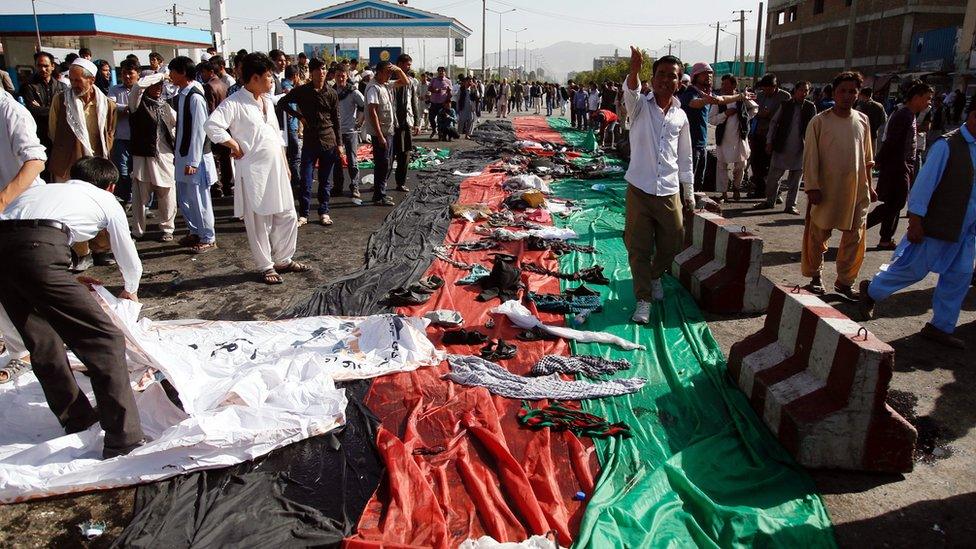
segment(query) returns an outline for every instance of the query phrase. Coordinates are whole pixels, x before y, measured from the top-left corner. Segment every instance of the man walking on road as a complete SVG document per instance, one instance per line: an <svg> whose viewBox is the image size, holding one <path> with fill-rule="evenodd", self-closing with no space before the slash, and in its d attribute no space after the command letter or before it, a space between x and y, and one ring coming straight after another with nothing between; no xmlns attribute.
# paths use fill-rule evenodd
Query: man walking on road
<svg viewBox="0 0 976 549"><path fill-rule="evenodd" d="M683 224L682 205L689 210L694 207L692 164L692 144L688 119L675 95L684 65L675 56L665 56L654 61L651 80L653 96L642 97L639 74L643 61L642 52L631 46L630 71L622 89L627 110L631 117L630 145L633 152L632 159L625 177L629 184L627 193L624 240L632 273L634 290L637 302L632 321L641 324L649 322L651 302L665 299L661 277L669 268L683 241Z"/></svg>
<svg viewBox="0 0 976 549"><path fill-rule="evenodd" d="M861 282L861 313L865 320L873 317L875 303L885 300L894 293L923 279L931 272L940 274L933 296L933 319L921 330L920 335L949 347L965 349L965 341L953 335L963 302L973 280L974 262L976 258L976 186L973 181L976 158L976 100L969 103L966 123L934 144L914 183L908 202L909 224L907 235L896 248L892 263L874 276L873 280Z"/></svg>

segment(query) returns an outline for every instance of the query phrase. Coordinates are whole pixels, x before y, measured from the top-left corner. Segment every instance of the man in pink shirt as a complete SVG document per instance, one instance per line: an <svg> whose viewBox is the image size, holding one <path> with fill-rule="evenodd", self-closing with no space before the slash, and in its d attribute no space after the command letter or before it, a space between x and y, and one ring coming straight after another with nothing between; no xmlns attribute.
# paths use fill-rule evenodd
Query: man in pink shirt
<svg viewBox="0 0 976 549"><path fill-rule="evenodd" d="M438 67L437 72L437 76L430 81L428 88L430 95L430 102L429 115L430 125L432 129L436 128L436 117L445 104L449 105L451 98L452 83L447 74L445 67ZM436 130L431 133L431 140L436 136Z"/></svg>

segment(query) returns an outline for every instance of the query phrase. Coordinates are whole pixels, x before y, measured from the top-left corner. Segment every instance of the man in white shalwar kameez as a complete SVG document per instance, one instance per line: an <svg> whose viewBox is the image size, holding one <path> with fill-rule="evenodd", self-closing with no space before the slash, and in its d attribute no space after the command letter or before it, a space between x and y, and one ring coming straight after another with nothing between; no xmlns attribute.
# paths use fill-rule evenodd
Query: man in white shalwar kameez
<svg viewBox="0 0 976 549"><path fill-rule="evenodd" d="M708 123L716 127L716 190L722 190L722 201L728 201L728 191L732 189L733 195L732 200L739 201L745 168L751 153L747 138L749 122L758 111L758 106L754 101L746 99L729 105L717 105L709 110ZM721 88L721 95L734 95L736 91L737 79L728 73L722 77ZM732 184L729 185L729 169L732 169Z"/></svg>
<svg viewBox="0 0 976 549"><path fill-rule="evenodd" d="M265 54L251 53L244 57L242 71L244 86L221 103L205 123L205 129L211 141L228 147L234 159L235 186L234 215L243 218L251 252L266 284L281 284L281 273L308 271L310 267L292 260L296 248L298 227L285 148L271 95L274 85L274 64Z"/></svg>

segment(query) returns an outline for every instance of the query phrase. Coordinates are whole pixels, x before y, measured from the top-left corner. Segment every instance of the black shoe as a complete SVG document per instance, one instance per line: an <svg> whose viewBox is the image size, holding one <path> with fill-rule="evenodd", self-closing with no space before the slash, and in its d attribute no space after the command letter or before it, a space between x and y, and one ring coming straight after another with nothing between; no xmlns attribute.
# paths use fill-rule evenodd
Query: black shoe
<svg viewBox="0 0 976 549"><path fill-rule="evenodd" d="M860 302L861 298L859 292L855 291L853 285L847 286L843 286L836 283L835 282L834 289L835 292L849 302L856 303Z"/></svg>
<svg viewBox="0 0 976 549"><path fill-rule="evenodd" d="M874 313L875 301L870 297L869 292L870 280L862 280L859 286L860 301L859 302L859 310L862 321L865 321L874 319Z"/></svg>
<svg viewBox="0 0 976 549"><path fill-rule="evenodd" d="M102 456L104 460L106 460L126 455L130 453L134 450L144 445L148 442L148 439L143 438L135 443L121 448L104 447Z"/></svg>
<svg viewBox="0 0 976 549"><path fill-rule="evenodd" d="M927 323L920 332L920 335L925 338L951 348L963 350L967 347L963 340L948 333L942 331L935 327L931 323Z"/></svg>
<svg viewBox="0 0 976 549"><path fill-rule="evenodd" d="M101 252L92 254L93 260L95 266L115 266L117 263L113 256L112 252Z"/></svg>
<svg viewBox="0 0 976 549"><path fill-rule="evenodd" d="M69 270L73 273L81 273L94 266L94 262L91 254L88 254L77 259Z"/></svg>
<svg viewBox="0 0 976 549"><path fill-rule="evenodd" d="M821 277L814 277L809 284L803 288L815 295L823 295L827 292L823 285Z"/></svg>

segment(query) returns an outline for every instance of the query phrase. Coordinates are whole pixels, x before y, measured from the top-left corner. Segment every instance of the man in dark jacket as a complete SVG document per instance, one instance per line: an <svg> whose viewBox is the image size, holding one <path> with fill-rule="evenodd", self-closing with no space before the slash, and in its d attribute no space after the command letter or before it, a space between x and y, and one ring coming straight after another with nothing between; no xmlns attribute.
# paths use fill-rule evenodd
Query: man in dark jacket
<svg viewBox="0 0 976 549"><path fill-rule="evenodd" d="M780 181L784 175L788 173L786 184L787 195L784 212L796 215L800 213L796 206L800 180L803 173L803 155L805 134L808 124L817 113L815 105L807 99L810 87L807 81L799 81L794 86L791 100L782 104L770 122L765 141L766 153L771 157L766 186L765 201L755 206L755 209L772 209L780 198L781 188Z"/></svg>
<svg viewBox="0 0 976 549"><path fill-rule="evenodd" d="M21 85L20 94L24 103L36 122L38 137L49 156L52 143L49 133L49 118L52 101L57 95L65 90L66 86L52 76L55 68L54 59L50 53L42 51L34 54L35 72L30 81ZM41 177L46 181L51 180L46 171Z"/></svg>
<svg viewBox="0 0 976 549"><path fill-rule="evenodd" d="M906 238L899 243L889 267L877 273L872 280L861 282L861 315L865 320L873 317L875 303L884 300L894 293L924 279L930 272L940 274L933 298L933 319L921 330L920 335L943 345L958 349L966 348L964 341L953 335L963 302L971 285L976 257L976 187L974 175L976 156L976 101L971 101L967 109L967 120L963 126L938 141L932 146L913 186L908 202L909 224Z"/></svg>
<svg viewBox="0 0 976 549"><path fill-rule="evenodd" d="M860 90L858 101L855 108L868 116L871 131L872 143L878 144L879 130L885 123L888 118L883 105L873 99L873 89L870 87L864 87Z"/></svg>
<svg viewBox="0 0 976 549"><path fill-rule="evenodd" d="M770 155L767 151L766 142L770 122L782 103L789 102L791 97L789 93L779 87L776 75L771 73L763 76L760 80L758 86L760 90L756 95L756 102L759 108L753 124L753 130L750 136L750 146L751 150L750 163L753 187L752 198L764 198L766 194L766 184L770 163Z"/></svg>
<svg viewBox="0 0 976 549"><path fill-rule="evenodd" d="M882 203L869 213L867 220L867 228L881 224L879 249L894 250L896 246L893 237L898 225L900 215L908 197L916 151L917 130L916 125L916 115L928 107L934 93L930 86L920 81L915 81L907 88L905 105L894 113L888 122L885 139L875 160L879 171L876 187L878 198Z"/></svg>

